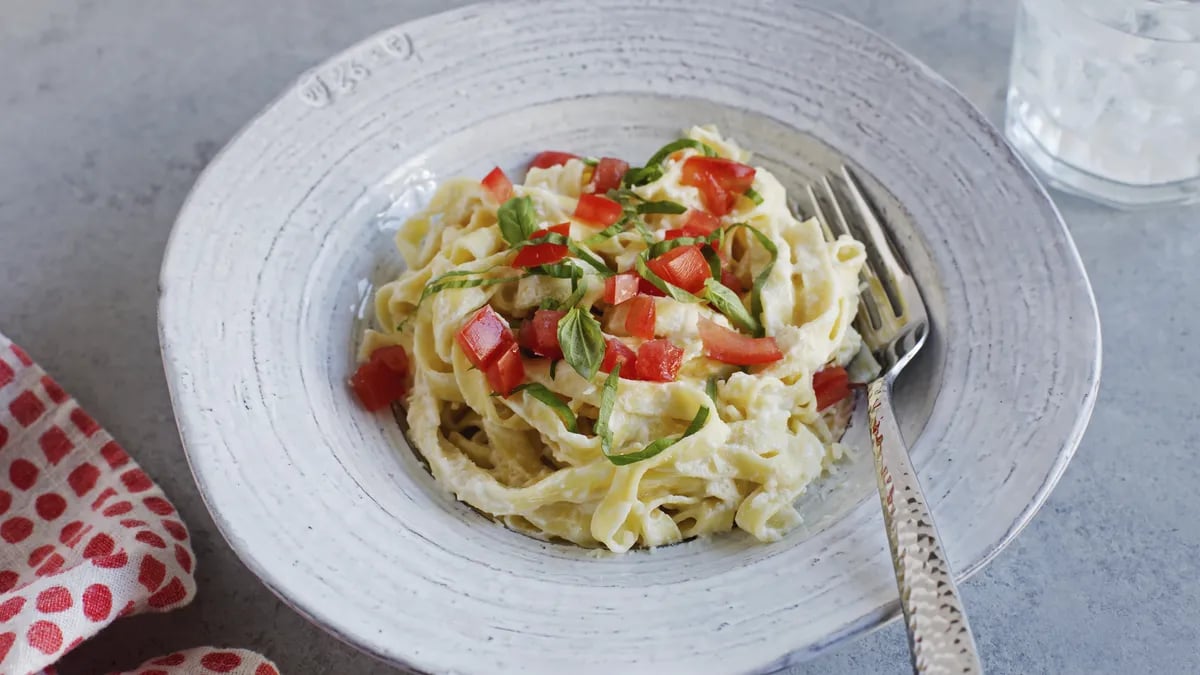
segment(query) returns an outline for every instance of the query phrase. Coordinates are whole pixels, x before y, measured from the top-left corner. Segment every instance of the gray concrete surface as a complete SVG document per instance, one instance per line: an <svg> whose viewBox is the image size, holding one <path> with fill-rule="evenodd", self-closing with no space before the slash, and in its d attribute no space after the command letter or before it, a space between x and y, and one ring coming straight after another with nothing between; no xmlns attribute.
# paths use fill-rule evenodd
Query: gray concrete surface
<svg viewBox="0 0 1200 675"><path fill-rule="evenodd" d="M462 2L165 0L0 0L0 329L27 348L129 449L175 500L194 534L200 596L179 612L121 620L65 659L60 672L71 675L125 668L173 649L209 644L257 648L277 661L284 673L395 673L345 646L289 610L246 570L216 532L187 471L172 416L157 348L155 302L160 257L175 214L200 169L246 120L306 68L371 31ZM1200 356L1200 208L1126 214L1056 194L1092 277L1104 326L1104 373L1099 405L1077 457L1047 505L1016 543L963 589L985 661L993 673L1200 673L1200 491L1198 408L1193 394ZM953 82L996 121L1001 116L1015 2L981 0L825 1L906 47ZM798 669L805 673L902 673L908 670L903 629L895 624Z"/></svg>

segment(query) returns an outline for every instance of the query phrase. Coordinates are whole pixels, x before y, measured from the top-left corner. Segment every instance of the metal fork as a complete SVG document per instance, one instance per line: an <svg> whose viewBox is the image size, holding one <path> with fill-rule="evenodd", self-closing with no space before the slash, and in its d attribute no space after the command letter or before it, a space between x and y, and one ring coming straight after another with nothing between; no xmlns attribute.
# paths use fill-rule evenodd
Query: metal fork
<svg viewBox="0 0 1200 675"><path fill-rule="evenodd" d="M826 175L815 188L808 185L808 197L829 241L847 233L865 244L867 259L862 278L865 283L856 325L864 340L882 366L882 374L867 386L869 429L873 447L880 496L915 673L982 673L982 668L964 610L925 497L896 422L891 399L892 383L923 345L929 330L928 316L917 286L857 181L845 166L832 182Z"/></svg>

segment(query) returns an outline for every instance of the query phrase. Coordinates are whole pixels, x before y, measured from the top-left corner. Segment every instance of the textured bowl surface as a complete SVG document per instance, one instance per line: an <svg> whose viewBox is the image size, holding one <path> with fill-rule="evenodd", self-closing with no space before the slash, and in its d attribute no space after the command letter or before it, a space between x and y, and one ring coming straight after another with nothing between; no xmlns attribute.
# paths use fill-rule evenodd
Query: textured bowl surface
<svg viewBox="0 0 1200 675"><path fill-rule="evenodd" d="M419 208L439 179L459 174L481 175L495 163L514 173L540 148L643 158L687 125L712 122L749 149L793 191L843 161L853 165L890 223L927 297L935 332L926 350L899 382L898 412L955 570L964 577L993 557L1032 516L1062 473L1082 433L1095 397L1099 368L1099 324L1085 274L1071 240L1045 194L993 128L944 81L882 39L847 20L782 2L569 0L478 5L383 31L311 71L248 126L207 169L178 218L163 268L160 326L165 365L181 432L197 482L221 530L248 566L289 603L339 637L384 659L428 671L461 673L764 672L778 669L894 617L899 606L861 423L847 437L861 451L803 500L807 524L780 542L764 546L739 533L618 557L537 541L491 523L442 492L410 451L392 418L361 412L345 387L369 286L397 272L390 234L399 220Z"/></svg>

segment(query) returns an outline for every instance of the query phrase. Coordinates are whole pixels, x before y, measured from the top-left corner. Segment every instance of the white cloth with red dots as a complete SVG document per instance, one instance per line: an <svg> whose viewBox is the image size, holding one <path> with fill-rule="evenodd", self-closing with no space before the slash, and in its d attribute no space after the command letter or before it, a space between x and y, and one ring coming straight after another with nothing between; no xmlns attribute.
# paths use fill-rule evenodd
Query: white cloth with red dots
<svg viewBox="0 0 1200 675"><path fill-rule="evenodd" d="M143 612L165 612L186 605L195 596L194 559L185 526L163 492L124 450L18 346L0 334L0 675L54 673L52 663L120 617ZM244 675L278 675L274 664L249 651L205 647L153 659L128 672L143 675L194 675L213 673Z"/></svg>

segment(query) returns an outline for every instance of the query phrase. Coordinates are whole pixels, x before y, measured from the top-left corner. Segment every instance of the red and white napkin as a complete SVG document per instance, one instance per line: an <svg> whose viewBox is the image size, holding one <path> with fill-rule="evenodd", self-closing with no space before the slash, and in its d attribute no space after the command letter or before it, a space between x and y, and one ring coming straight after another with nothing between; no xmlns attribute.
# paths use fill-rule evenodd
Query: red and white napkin
<svg viewBox="0 0 1200 675"><path fill-rule="evenodd" d="M120 617L143 612L165 612L186 605L195 595L194 561L187 530L170 501L129 455L18 346L0 334L0 675L54 673L52 663ZM240 675L278 675L273 663L249 651L205 647L152 659L130 672L142 675L194 675L217 673Z"/></svg>

